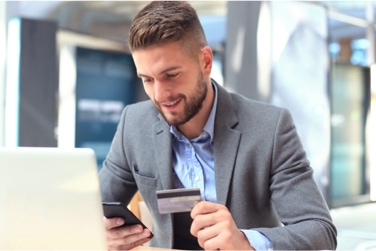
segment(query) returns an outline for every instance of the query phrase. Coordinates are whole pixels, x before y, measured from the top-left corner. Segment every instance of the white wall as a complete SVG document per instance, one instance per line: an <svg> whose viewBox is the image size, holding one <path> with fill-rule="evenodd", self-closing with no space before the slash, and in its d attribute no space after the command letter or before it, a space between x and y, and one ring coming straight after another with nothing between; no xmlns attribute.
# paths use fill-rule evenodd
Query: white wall
<svg viewBox="0 0 376 251"><path fill-rule="evenodd" d="M4 146L4 128L5 120L4 116L5 106L5 73L6 47L6 27L7 23L6 14L6 5L7 1L0 1L0 146Z"/></svg>

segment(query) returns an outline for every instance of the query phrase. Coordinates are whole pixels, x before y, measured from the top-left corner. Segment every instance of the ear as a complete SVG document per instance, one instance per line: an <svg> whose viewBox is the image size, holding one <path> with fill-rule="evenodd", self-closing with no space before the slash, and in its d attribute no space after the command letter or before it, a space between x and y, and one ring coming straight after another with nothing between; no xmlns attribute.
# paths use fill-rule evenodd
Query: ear
<svg viewBox="0 0 376 251"><path fill-rule="evenodd" d="M213 62L213 53L210 47L209 46L205 46L205 47L201 49L201 62L204 75L209 76L210 76L211 71Z"/></svg>

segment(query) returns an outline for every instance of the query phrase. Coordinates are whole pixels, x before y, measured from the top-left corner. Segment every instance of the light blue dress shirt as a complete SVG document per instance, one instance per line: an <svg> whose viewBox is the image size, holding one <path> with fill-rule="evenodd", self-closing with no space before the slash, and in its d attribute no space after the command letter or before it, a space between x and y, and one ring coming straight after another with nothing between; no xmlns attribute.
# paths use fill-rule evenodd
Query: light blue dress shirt
<svg viewBox="0 0 376 251"><path fill-rule="evenodd" d="M207 201L216 202L215 172L213 148L214 128L214 124L217 105L217 88L214 83L213 86L215 93L215 97L211 112L202 133L197 137L190 140L185 137L175 126L170 125L170 132L175 136L172 143L174 153L173 166L176 176L174 179L174 187L179 188L183 187L190 188L200 188L201 195L202 199ZM269 239L258 231L242 229L242 231L256 250L269 250L273 248Z"/></svg>

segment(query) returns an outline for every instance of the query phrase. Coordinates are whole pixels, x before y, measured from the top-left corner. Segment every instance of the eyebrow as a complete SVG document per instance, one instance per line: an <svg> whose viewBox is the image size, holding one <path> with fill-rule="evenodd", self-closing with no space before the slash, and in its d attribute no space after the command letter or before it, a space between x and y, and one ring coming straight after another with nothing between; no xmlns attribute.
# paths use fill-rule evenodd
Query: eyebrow
<svg viewBox="0 0 376 251"><path fill-rule="evenodd" d="M165 69L161 72L158 74L161 75L169 71L175 70L181 68L181 66L172 66L170 67L169 67ZM146 75L141 73L137 73L137 76L140 77L150 77Z"/></svg>

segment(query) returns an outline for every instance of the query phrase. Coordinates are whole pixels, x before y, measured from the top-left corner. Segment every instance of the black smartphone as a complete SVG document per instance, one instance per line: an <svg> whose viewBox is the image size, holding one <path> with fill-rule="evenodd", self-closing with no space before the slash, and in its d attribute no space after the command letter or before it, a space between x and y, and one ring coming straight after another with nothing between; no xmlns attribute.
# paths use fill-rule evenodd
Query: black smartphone
<svg viewBox="0 0 376 251"><path fill-rule="evenodd" d="M134 213L130 211L127 206L126 206L120 202L102 202L103 207L104 215L107 218L119 217L124 218L125 222L124 226L125 225L131 225L140 224L144 229L148 229L139 218L133 214ZM153 234L150 229L148 230L152 233L151 234L149 238L153 238Z"/></svg>

